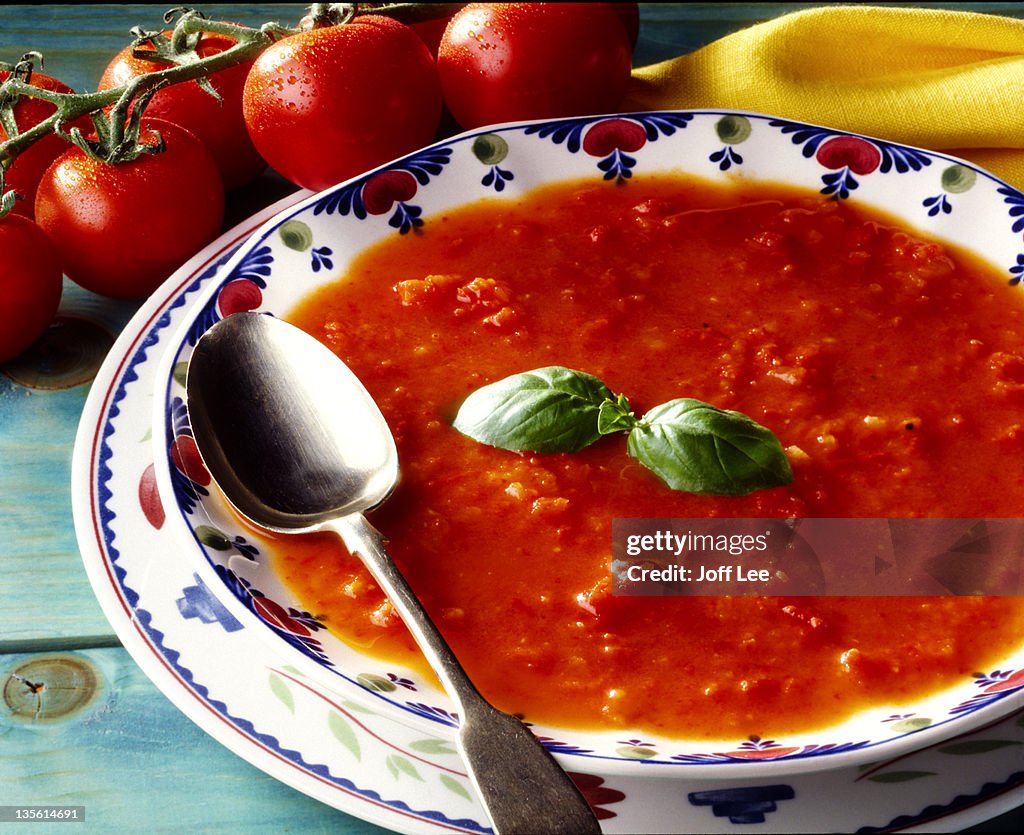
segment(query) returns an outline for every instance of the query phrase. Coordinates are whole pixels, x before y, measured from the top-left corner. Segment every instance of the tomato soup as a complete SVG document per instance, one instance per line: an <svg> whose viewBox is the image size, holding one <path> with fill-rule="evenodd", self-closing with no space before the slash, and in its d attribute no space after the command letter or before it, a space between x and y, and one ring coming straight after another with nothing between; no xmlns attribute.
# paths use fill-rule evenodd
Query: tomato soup
<svg viewBox="0 0 1024 835"><path fill-rule="evenodd" d="M390 538L390 551L484 694L500 707L542 724L583 728L624 728L692 738L793 733L821 727L871 704L899 704L990 668L1024 632L1024 602L1015 598L615 597L610 588L611 526L615 517L1015 517L1022 514L1024 469L1005 465L1024 445L1023 305L1017 289L972 258L854 205L780 187L722 187L681 176L637 177L624 186L589 182L546 187L516 202L486 201L433 218L417 234L395 235L361 255L342 279L309 299L288 318L331 347L359 375L391 423L402 460L402 483L371 521ZM637 415L672 398L691 397L748 415L776 433L795 472L792 484L735 498L671 491L627 455L625 436L610 436L577 453L540 455L497 450L460 435L450 424L462 400L476 388L506 376L551 364L591 373L628 398ZM423 666L409 636L368 574L333 538L311 537L279 543L278 570L308 608L344 639L392 661Z"/></svg>

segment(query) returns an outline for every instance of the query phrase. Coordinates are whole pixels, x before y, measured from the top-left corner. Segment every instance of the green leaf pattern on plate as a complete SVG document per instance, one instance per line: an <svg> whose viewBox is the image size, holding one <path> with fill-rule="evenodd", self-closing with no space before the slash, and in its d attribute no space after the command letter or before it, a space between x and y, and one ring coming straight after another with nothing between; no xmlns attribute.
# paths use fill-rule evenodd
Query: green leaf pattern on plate
<svg viewBox="0 0 1024 835"><path fill-rule="evenodd" d="M616 753L625 758L641 760L650 759L658 756L658 752L652 748L637 746L623 746L616 749Z"/></svg>
<svg viewBox="0 0 1024 835"><path fill-rule="evenodd" d="M361 747L357 736L351 725L336 711L331 711L328 716L328 726L334 737L346 748L352 753L357 760L361 760Z"/></svg>
<svg viewBox="0 0 1024 835"><path fill-rule="evenodd" d="M340 704L347 710L351 712L374 716L380 715L378 712L373 710L366 706L351 700L343 700Z"/></svg>
<svg viewBox="0 0 1024 835"><path fill-rule="evenodd" d="M380 675L368 673L363 673L356 676L356 681L364 687L372 691L386 693L395 691L397 687L392 681Z"/></svg>
<svg viewBox="0 0 1024 835"><path fill-rule="evenodd" d="M409 746L412 750L426 754L456 754L455 750L447 740L435 738L427 738L411 742Z"/></svg>
<svg viewBox="0 0 1024 835"><path fill-rule="evenodd" d="M281 239L285 246L296 251L304 251L310 248L313 242L312 232L308 224L301 221L292 219L282 224L278 231Z"/></svg>
<svg viewBox="0 0 1024 835"><path fill-rule="evenodd" d="M395 754L391 754L386 757L385 763L388 770L396 780L400 779L403 774L409 777L422 782L424 780L413 764L406 758Z"/></svg>
<svg viewBox="0 0 1024 835"><path fill-rule="evenodd" d="M186 361L180 361L173 366L172 377L177 384L185 388L188 364Z"/></svg>
<svg viewBox="0 0 1024 835"><path fill-rule="evenodd" d="M232 549L232 544L225 534L216 528L208 525L200 525L195 528L196 536L202 544L215 550L222 551L226 551Z"/></svg>
<svg viewBox="0 0 1024 835"><path fill-rule="evenodd" d="M294 714L295 710L295 705L294 698L290 689L280 675L272 671L268 677L270 689L273 695L288 708L289 712Z"/></svg>
<svg viewBox="0 0 1024 835"><path fill-rule="evenodd" d="M458 780L447 774L442 773L440 776L441 783L450 791L467 800L472 800L471 796L469 792Z"/></svg>
<svg viewBox="0 0 1024 835"><path fill-rule="evenodd" d="M1021 740L990 740L981 739L958 742L937 748L940 753L958 756L970 756L983 754L1006 747L1024 745Z"/></svg>
<svg viewBox="0 0 1024 835"><path fill-rule="evenodd" d="M917 731L929 727L932 723L932 719L925 717L913 717L893 723L891 727L898 732L905 732L907 733Z"/></svg>

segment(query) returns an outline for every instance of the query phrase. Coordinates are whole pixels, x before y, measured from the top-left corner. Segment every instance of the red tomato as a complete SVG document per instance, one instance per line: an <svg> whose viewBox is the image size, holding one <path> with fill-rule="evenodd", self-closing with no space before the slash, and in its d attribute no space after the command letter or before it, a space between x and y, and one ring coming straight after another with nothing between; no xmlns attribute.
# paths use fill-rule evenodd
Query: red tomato
<svg viewBox="0 0 1024 835"><path fill-rule="evenodd" d="M22 199L17 201L13 211L32 218L36 188L43 173L53 160L68 147L67 143L54 133L35 142L18 155L6 173L5 185L8 190L14 190ZM49 117L55 110L55 106L38 98L21 97L13 109L14 118L19 130L23 132ZM63 93L72 93L72 89L60 81L38 72L33 72L28 82L43 89ZM0 124L0 144L10 138ZM0 70L0 83L5 82L11 73ZM92 125L87 117L76 125Z"/></svg>
<svg viewBox="0 0 1024 835"><path fill-rule="evenodd" d="M255 178L266 166L249 137L242 114L242 92L251 62L220 70L209 77L211 84L223 99L219 101L201 88L195 80L172 85L156 93L146 108L146 115L180 125L195 134L208 148L216 161L226 188L233 189ZM167 68L171 64L133 57L133 47L127 47L114 57L103 73L98 87L100 91L122 86L139 75ZM234 45L234 40L223 36L203 34L196 52L204 58L224 51ZM151 46L144 45L139 49L153 51ZM169 39L171 32L164 32L163 36Z"/></svg>
<svg viewBox="0 0 1024 835"><path fill-rule="evenodd" d="M224 194L219 172L209 151L194 135L176 124L143 118L142 138L153 143L157 129L167 145L162 153L144 154L134 161L115 165L93 159L74 146L63 154L46 170L37 191L35 210L37 222L56 244L67 276L85 288L104 295L122 298L143 298L157 288L186 259L215 237L223 224Z"/></svg>
<svg viewBox="0 0 1024 835"><path fill-rule="evenodd" d="M454 15L439 46L438 65L445 101L455 120L465 129L501 122L615 112L626 89L631 73L631 47L626 30L612 3L517 3L505 4L471 3Z"/></svg>
<svg viewBox="0 0 1024 835"><path fill-rule="evenodd" d="M257 58L245 84L243 106L246 124L258 150L273 168L295 184L312 189L326 188L430 143L436 134L441 110L440 86L434 61L422 40L407 26L382 16L364 15L342 25L315 29L282 39Z"/></svg>
<svg viewBox="0 0 1024 835"><path fill-rule="evenodd" d="M638 39L640 25L639 4L634 2L628 3L611 3L609 4L617 14L625 27L630 43L631 47L635 47Z"/></svg>
<svg viewBox="0 0 1024 835"><path fill-rule="evenodd" d="M55 249L43 231L27 217L11 213L0 219L0 250L3 254L0 264L0 362L6 362L23 352L41 336L55 316L62 293L62 271Z"/></svg>
<svg viewBox="0 0 1024 835"><path fill-rule="evenodd" d="M439 44L444 32L454 12L451 14L427 19L407 24L426 44L432 55L436 60Z"/></svg>

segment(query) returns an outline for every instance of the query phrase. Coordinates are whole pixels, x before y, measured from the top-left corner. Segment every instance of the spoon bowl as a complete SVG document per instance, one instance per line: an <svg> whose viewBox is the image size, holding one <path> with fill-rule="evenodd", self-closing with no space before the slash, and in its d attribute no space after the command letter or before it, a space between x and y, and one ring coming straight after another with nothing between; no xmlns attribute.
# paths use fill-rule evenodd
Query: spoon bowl
<svg viewBox="0 0 1024 835"><path fill-rule="evenodd" d="M362 515L385 500L398 482L398 454L391 431L373 400L355 376L329 349L299 329L269 315L238 312L216 323L199 341L189 362L186 380L187 409L196 446L214 481L237 511L255 525L281 534L335 530L351 553L359 557L391 601L457 708L460 724L457 738L459 750L495 833L600 833L595 815L572 780L520 720L491 706L479 693L386 550L384 538Z"/></svg>
<svg viewBox="0 0 1024 835"><path fill-rule="evenodd" d="M327 347L296 328L265 314L239 313L220 321L201 338L191 359L186 384L189 419L204 460L230 502L248 519L274 532L311 532L338 518L372 509L386 499L397 484L399 473L398 453L390 429L374 401L353 373Z"/></svg>

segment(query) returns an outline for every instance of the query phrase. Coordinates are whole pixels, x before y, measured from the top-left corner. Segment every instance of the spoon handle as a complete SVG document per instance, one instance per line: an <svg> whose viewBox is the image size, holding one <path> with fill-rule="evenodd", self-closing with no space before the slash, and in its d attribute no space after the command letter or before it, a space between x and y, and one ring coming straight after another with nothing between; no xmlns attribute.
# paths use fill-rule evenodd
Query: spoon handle
<svg viewBox="0 0 1024 835"><path fill-rule="evenodd" d="M385 548L385 538L360 514L348 515L331 523L351 553L358 555L390 599L455 704L461 720L458 741L470 777L491 820L495 835L541 832L557 835L598 835L601 830L594 813L568 775L520 720L493 707L482 697Z"/></svg>

